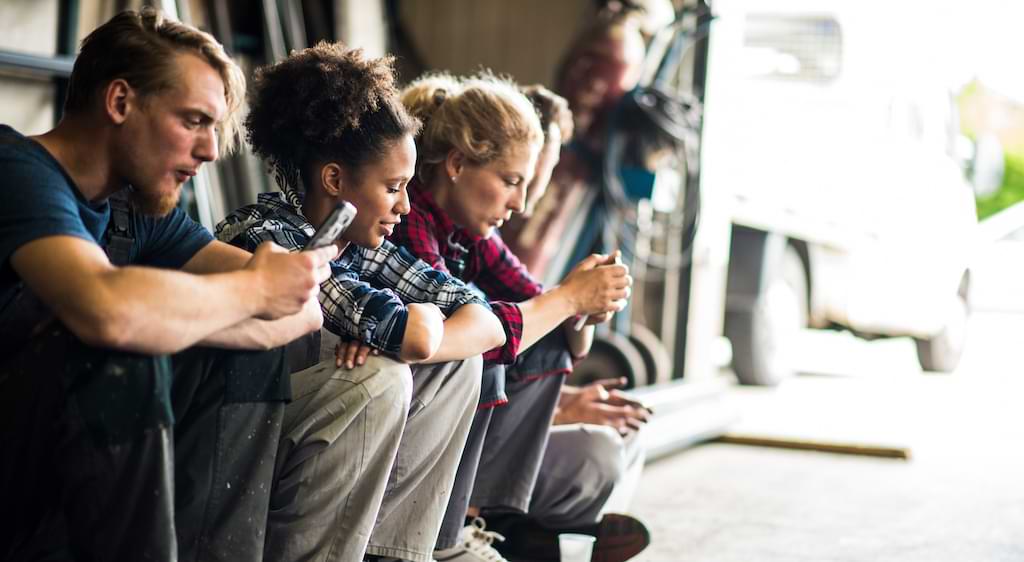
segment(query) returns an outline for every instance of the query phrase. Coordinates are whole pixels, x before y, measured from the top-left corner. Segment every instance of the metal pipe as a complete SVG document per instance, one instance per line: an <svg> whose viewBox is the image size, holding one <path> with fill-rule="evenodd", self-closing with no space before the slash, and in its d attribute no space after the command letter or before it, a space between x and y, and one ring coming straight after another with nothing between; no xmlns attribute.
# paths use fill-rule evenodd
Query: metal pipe
<svg viewBox="0 0 1024 562"><path fill-rule="evenodd" d="M0 72L9 70L19 74L24 74L43 79L66 78L70 76L73 67L74 57L65 56L49 57L31 54L0 50Z"/></svg>

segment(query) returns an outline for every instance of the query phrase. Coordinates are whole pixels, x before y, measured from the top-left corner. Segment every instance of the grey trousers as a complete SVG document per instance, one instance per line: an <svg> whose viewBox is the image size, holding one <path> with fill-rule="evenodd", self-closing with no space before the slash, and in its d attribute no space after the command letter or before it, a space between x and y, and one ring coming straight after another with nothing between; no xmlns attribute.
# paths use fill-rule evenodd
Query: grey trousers
<svg viewBox="0 0 1024 562"><path fill-rule="evenodd" d="M174 474L175 522L180 562L231 562L242 559L260 562L264 545L268 506L276 452L286 400L290 394L284 350L277 348L271 352L192 348L172 356L174 381L171 389L175 420L174 433Z"/></svg>
<svg viewBox="0 0 1024 562"><path fill-rule="evenodd" d="M375 555L419 562L429 562L449 497L480 393L482 358L478 356L463 361L429 365L417 365L412 368L413 391L411 407L374 529L366 553Z"/></svg>
<svg viewBox="0 0 1024 562"><path fill-rule="evenodd" d="M508 511L526 512L547 444L549 430L563 381L572 362L560 331L544 338L522 354L513 366L490 365L486 368L506 369L506 391L510 400L507 405L478 411L460 463L458 474L436 545L437 549L451 548L458 541L468 506Z"/></svg>
<svg viewBox="0 0 1024 562"><path fill-rule="evenodd" d="M332 359L291 375L293 401L286 406L274 475L274 488L271 495L264 558L275 562L302 561L344 562L361 560L371 533L406 422L413 384L409 367L389 359L371 356L363 366L350 370L336 368Z"/></svg>
<svg viewBox="0 0 1024 562"><path fill-rule="evenodd" d="M641 474L645 458L641 432L622 437L612 428L598 425L571 424L552 427L547 447L527 515L548 528L566 528L583 526L596 523L605 512L626 512Z"/></svg>
<svg viewBox="0 0 1024 562"><path fill-rule="evenodd" d="M546 448L549 431L564 375L555 375L532 381L509 381L507 385L510 401L508 405L495 410L489 426L470 500L470 505L497 510L527 512Z"/></svg>

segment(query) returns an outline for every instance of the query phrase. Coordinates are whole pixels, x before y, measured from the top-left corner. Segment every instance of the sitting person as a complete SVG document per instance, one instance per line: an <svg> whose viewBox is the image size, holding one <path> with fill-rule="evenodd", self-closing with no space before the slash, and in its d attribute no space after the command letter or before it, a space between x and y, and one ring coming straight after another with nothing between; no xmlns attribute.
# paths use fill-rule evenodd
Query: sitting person
<svg viewBox="0 0 1024 562"><path fill-rule="evenodd" d="M416 155L414 139L420 123L408 114L396 95L391 58L367 59L360 50L323 42L257 72L246 129L254 152L269 162L283 192L261 193L256 204L236 210L216 227L219 238L249 249L270 240L290 249L301 249L339 201L349 201L359 212L336 245L340 254L319 294L329 340L342 341L337 364L333 345L320 357L328 361L317 367L325 380L353 382L353 393L367 392L356 383L390 359L368 355L371 347L400 362L412 364L412 404L405 427L395 432L401 438L392 470L383 457L360 472L350 465L371 462L348 445L329 444L333 434L304 442L291 436L287 411L283 449L337 448L334 464L317 467L317 485L327 490L353 485L352 478L379 479L381 485L352 500L324 493L318 517L323 540L309 543L307 552L287 551L291 559L360 559L363 547L372 556L429 562L479 395L483 352L504 343L503 329L487 303L461 281L435 269L384 239L410 210L406 187L414 174ZM290 512L272 516L268 540L308 530L292 520L301 514ZM273 494L286 496L308 484L297 476Z"/></svg>
<svg viewBox="0 0 1024 562"><path fill-rule="evenodd" d="M527 514L490 518L488 527L507 539L494 545L502 554L512 559L526 559L538 562L557 561L559 557L557 534L563 532L591 534L597 537L596 549L603 560L625 560L643 550L649 543L649 534L643 523L620 513L627 510L642 472L645 456L641 441L641 428L647 421L650 410L618 390L626 379L599 380L583 387L563 385L547 446ZM545 134L544 146L538 159L536 171L527 189L526 202L522 217L529 217L544 194L559 158L559 147L572 139L572 114L565 99L539 85L522 88L538 111Z"/></svg>
<svg viewBox="0 0 1024 562"><path fill-rule="evenodd" d="M571 532L595 535L595 560L610 561L627 560L642 551L650 542L649 532L639 520L622 514L627 511L641 476L645 457L643 448L641 427L648 421L649 409L616 389L625 383L625 379L600 380L582 387L563 386L542 464L527 513L499 515L488 518L488 528L507 539L494 545L502 554L512 560L529 560L535 562L557 562L559 558L558 533Z"/></svg>
<svg viewBox="0 0 1024 562"><path fill-rule="evenodd" d="M556 287L545 292L494 233L512 213L523 211L527 186L534 175L544 136L538 116L529 100L511 83L486 74L461 80L443 74L416 80L402 92L403 103L425 123L417 140L420 162L410 188L412 212L390 238L433 266L477 285L487 296L506 330L506 344L485 354L486 369L504 369L509 403L484 416L478 412L458 477L451 505L434 555L437 560L504 560L491 546L496 537L479 518L460 530L465 515L472 518L483 513L526 513L534 491L564 377L571 370L572 360L588 352L593 336L593 324L608 320L612 312L622 309L632 282L625 267L612 262L611 256L592 255L584 260ZM588 315L588 326L578 331L573 325L581 315Z"/></svg>
<svg viewBox="0 0 1024 562"><path fill-rule="evenodd" d="M234 145L245 84L240 71L211 36L147 9L119 14L86 36L72 71L64 116L53 130L32 138L0 125L0 324L4 336L0 358L0 503L13 514L0 535L0 559L9 560L65 559L119 561L260 560L284 407L290 395L283 344L321 327L318 286L327 277L334 248L290 254L269 243L250 253L217 241L176 207L182 183Z"/></svg>

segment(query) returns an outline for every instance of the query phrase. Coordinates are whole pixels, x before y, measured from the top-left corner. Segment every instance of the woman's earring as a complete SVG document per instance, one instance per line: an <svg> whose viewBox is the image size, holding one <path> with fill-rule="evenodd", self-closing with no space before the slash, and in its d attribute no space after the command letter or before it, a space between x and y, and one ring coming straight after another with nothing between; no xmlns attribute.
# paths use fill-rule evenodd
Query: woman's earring
<svg viewBox="0 0 1024 562"><path fill-rule="evenodd" d="M451 180L453 184L456 182L457 176L451 176Z"/></svg>

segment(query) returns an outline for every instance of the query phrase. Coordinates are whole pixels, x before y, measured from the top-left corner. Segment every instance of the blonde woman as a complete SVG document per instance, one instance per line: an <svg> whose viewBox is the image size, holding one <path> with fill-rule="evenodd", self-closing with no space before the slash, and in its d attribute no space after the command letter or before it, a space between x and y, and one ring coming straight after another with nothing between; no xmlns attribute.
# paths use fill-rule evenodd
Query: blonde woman
<svg viewBox="0 0 1024 562"><path fill-rule="evenodd" d="M593 324L603 322L625 305L632 281L625 266L614 264L611 256L593 255L581 261L559 285L545 291L494 233L514 213L522 212L545 138L537 112L515 83L486 73L462 79L443 74L424 77L404 89L401 101L424 124L416 140L419 157L416 176L409 187L412 210L390 239L437 268L475 285L484 292L505 331L506 343L485 353L485 372L502 374L506 392L484 397L472 428L434 556L439 560L503 560L491 546L498 536L485 530L480 514L509 512L526 513L537 478L564 376L571 371L573 359L587 354L593 338ZM575 322L585 315L587 327L576 331ZM459 534L464 514L474 519Z"/></svg>

